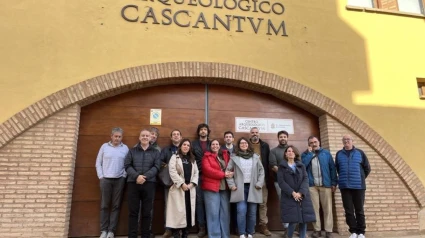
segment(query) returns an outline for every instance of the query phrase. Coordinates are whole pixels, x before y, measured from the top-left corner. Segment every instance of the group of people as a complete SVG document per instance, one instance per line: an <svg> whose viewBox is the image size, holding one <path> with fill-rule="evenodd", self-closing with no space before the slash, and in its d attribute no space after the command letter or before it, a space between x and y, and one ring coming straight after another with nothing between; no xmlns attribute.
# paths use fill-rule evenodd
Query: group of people
<svg viewBox="0 0 425 238"><path fill-rule="evenodd" d="M281 220L286 237L292 238L297 226L300 238L306 238L307 224L312 222L314 227L312 238L321 237L320 206L323 210L325 238L332 237L333 226L332 203L333 192L339 187L351 238L364 238L366 225L363 207L366 187L365 180L370 172L370 166L365 152L353 146L353 139L349 134L342 137L343 149L337 152L334 160L330 152L320 147L320 140L315 136L308 137L308 149L301 154L295 146L288 144L289 133L285 131L277 132L278 146L270 150L269 145L260 138L260 133L257 127L250 128L249 137L240 137L234 145L234 134L230 131L224 132L224 144L220 145L219 139L209 139L210 127L202 122L197 128L198 139L192 141L182 138L182 134L177 128L170 133L171 144L162 149L155 143L160 133L157 128L145 129L140 132L139 143L130 149L122 143L123 129L114 127L111 134L111 140L101 146L96 162L97 174L100 180L101 200L100 222L101 238L113 238L117 226L124 185L127 180L129 217L128 226L128 237L136 238L141 222L141 238L150 238L151 232L153 205L158 173L167 167L172 182L171 186L164 186L165 202L165 232L163 237L188 237L188 228L198 225L198 237L230 237L230 227L231 219L239 238L252 238L257 224L257 209L259 220L258 232L269 236L267 209L269 169L274 175L274 186L280 201Z"/></svg>

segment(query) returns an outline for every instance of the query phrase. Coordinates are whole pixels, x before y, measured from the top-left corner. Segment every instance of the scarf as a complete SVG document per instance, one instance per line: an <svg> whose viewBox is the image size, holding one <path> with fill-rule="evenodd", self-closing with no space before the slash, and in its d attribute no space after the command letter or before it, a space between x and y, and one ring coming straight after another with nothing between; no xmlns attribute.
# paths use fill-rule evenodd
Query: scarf
<svg viewBox="0 0 425 238"><path fill-rule="evenodd" d="M246 152L240 151L238 151L237 154L238 156L244 158L244 159L248 159L252 158L253 154L253 152L249 151L244 151Z"/></svg>

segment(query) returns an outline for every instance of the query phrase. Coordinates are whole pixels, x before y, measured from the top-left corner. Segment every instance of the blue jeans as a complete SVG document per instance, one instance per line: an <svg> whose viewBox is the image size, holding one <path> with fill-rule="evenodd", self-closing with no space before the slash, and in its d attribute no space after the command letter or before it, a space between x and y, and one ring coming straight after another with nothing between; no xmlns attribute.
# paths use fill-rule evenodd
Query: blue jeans
<svg viewBox="0 0 425 238"><path fill-rule="evenodd" d="M256 221L257 204L255 203L249 203L247 202L250 185L251 184L245 184L244 187L244 201L238 202L237 205L237 219L238 229L239 235L252 235L254 232Z"/></svg>
<svg viewBox="0 0 425 238"><path fill-rule="evenodd" d="M225 190L221 190L218 192L206 191L205 189L204 194L204 198L207 202L205 203L206 221L207 219L208 237L211 238L229 238L230 236L229 223L230 225L230 213L229 192Z"/></svg>
<svg viewBox="0 0 425 238"><path fill-rule="evenodd" d="M287 232L287 236L290 238L294 237L293 236L293 234L297 224L299 224L299 238L305 238L306 236L307 227L307 223L289 223Z"/></svg>
<svg viewBox="0 0 425 238"><path fill-rule="evenodd" d="M196 210L195 210L197 222L198 222L198 226L203 227L205 227L206 223L205 216L205 209L204 202L203 191L201 188L201 176L199 176L199 180L197 185L196 188Z"/></svg>

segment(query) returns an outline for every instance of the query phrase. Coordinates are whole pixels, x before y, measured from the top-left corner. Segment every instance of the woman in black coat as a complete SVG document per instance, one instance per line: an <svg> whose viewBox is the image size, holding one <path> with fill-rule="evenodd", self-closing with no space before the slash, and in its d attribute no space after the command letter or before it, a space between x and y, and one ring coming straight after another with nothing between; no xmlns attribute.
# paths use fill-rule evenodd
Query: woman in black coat
<svg viewBox="0 0 425 238"><path fill-rule="evenodd" d="M278 173L278 182L281 189L281 199L280 203L281 211L281 218L283 223L289 223L287 231L287 236L291 238L297 224L299 224L299 238L306 238L307 222L316 222L315 214L309 192L308 176L305 167L300 160L300 156L298 151L295 146L289 145L284 152L284 159L279 166Z"/></svg>

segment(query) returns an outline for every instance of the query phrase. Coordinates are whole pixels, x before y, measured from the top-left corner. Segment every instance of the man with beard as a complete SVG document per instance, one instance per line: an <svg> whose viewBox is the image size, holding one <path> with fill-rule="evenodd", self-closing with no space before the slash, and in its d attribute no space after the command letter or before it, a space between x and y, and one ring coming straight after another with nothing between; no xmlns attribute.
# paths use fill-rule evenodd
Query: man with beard
<svg viewBox="0 0 425 238"><path fill-rule="evenodd" d="M209 146L210 142L208 137L211 132L208 125L204 123L200 123L197 128L197 133L198 139L192 142L193 151L198 168L199 172L199 181L196 187L196 215L199 228L198 237L204 237L206 234L206 221L204 201L203 196L203 192L201 188L202 168L202 159L205 152L209 150Z"/></svg>
<svg viewBox="0 0 425 238"><path fill-rule="evenodd" d="M227 131L225 132L224 133L224 137L225 145L222 145L221 148L223 150L227 150L229 154L232 154L234 150L234 146L233 144L234 140L234 136L232 132L231 131Z"/></svg>
<svg viewBox="0 0 425 238"><path fill-rule="evenodd" d="M168 146L162 149L160 158L162 163L161 167L169 166L168 165L168 163L172 155L176 154L178 150L178 147L182 139L181 132L177 129L175 129L171 132L170 137L171 141L171 145ZM164 217L166 220L167 201L168 199L169 187L164 187L164 193L165 199L164 197L165 204L164 213ZM170 229L166 227L165 233L163 234L163 238L167 238L172 236L172 233Z"/></svg>
<svg viewBox="0 0 425 238"><path fill-rule="evenodd" d="M316 217L316 222L313 222L314 231L312 234L312 238L317 238L321 236L320 204L322 207L324 222L324 226L326 233L326 238L331 238L333 229L332 201L333 193L335 191L337 183L337 177L335 164L332 156L329 151L320 147L320 142L316 136L310 136L308 139L308 149L301 155L302 163L305 165L309 180L309 189L314 210Z"/></svg>
<svg viewBox="0 0 425 238"><path fill-rule="evenodd" d="M225 131L227 132L224 132L224 138L225 144L221 146L221 150L225 150L228 152L229 156L234 152L235 145L233 144L234 140L234 136L233 132L229 131ZM232 222L231 229L232 227L231 232L235 233L233 234L238 234L237 227L237 214L236 207L237 203L230 203L230 208L231 224Z"/></svg>
<svg viewBox="0 0 425 238"><path fill-rule="evenodd" d="M259 204L259 232L267 236L271 236L271 232L269 230L267 226L268 222L267 211L267 207L268 191L267 187L268 177L269 176L268 171L269 165L268 165L270 150L269 145L265 142L260 139L260 135L258 127L252 127L250 130L250 141L252 144L255 153L259 154L264 168L265 174L265 180L264 184L262 188L263 203Z"/></svg>
<svg viewBox="0 0 425 238"><path fill-rule="evenodd" d="M287 141L288 143L288 132L283 130L277 133L278 142L279 142L278 146L277 146L270 151L269 160L269 165L273 172L274 172L275 178L274 184L279 200L281 199L281 190L277 181L277 175L278 167L283 160L284 154L285 151L288 146Z"/></svg>

